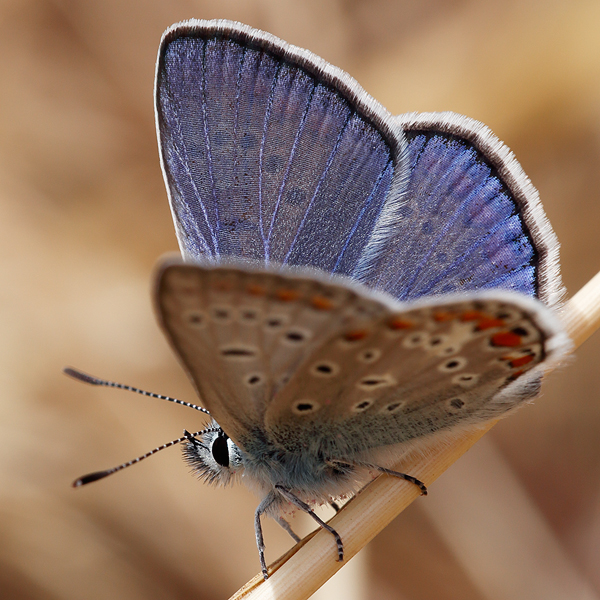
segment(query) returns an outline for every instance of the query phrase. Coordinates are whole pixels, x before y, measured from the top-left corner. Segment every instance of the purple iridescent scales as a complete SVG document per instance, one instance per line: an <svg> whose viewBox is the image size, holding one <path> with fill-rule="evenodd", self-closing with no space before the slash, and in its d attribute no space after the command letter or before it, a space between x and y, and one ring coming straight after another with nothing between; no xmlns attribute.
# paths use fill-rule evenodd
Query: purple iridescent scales
<svg viewBox="0 0 600 600"><path fill-rule="evenodd" d="M348 275L401 300L485 288L512 289L554 304L562 294L557 264L557 243L538 203L536 192L508 150L481 124L455 114L404 115L395 120L348 76L311 54L241 25L225 22L209 26L181 26L166 34L157 69L156 106L163 164L181 250L187 260L235 257L274 264L316 267L326 272Z"/></svg>
<svg viewBox="0 0 600 600"><path fill-rule="evenodd" d="M162 146L163 161L182 252L187 259L232 256L291 265L311 265L331 272L352 273L382 211L394 169L396 140L390 135L386 136L369 121L368 115L340 91L278 53L257 50L246 37L232 42L220 36L204 39L198 32L173 40L160 59L157 74L157 117Z"/></svg>
<svg viewBox="0 0 600 600"><path fill-rule="evenodd" d="M530 295L537 295L536 271L538 256L511 192L499 178L497 173L474 147L456 136L435 132L409 131L408 135L411 173L405 199L405 206L385 254L362 280L386 291L401 300L409 300L423 296L494 287L510 289Z"/></svg>

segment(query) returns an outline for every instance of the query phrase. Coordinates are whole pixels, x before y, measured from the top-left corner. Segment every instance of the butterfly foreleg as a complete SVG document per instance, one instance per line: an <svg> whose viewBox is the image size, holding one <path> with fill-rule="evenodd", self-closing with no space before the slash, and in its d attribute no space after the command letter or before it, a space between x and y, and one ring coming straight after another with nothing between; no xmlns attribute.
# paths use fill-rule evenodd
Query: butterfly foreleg
<svg viewBox="0 0 600 600"><path fill-rule="evenodd" d="M362 467L373 470L376 470L382 473L402 479L417 486L420 489L421 495L427 495L428 491L426 485L418 479L413 476L373 464L360 461L350 463L339 461L332 461L328 464L337 468L352 466L353 467Z"/></svg>
<svg viewBox="0 0 600 600"><path fill-rule="evenodd" d="M362 466L367 468L376 470L382 473L402 479L413 484L419 488L422 495L427 495L428 491L427 488L423 482L413 476L375 465L361 462L362 463L357 463L356 462L357 466Z"/></svg>
<svg viewBox="0 0 600 600"><path fill-rule="evenodd" d="M268 579L268 573L265 558L265 547L261 523L261 516L274 504L277 499L277 496L273 490L263 499L257 508L255 514L255 532L256 540L262 572L265 580Z"/></svg>
<svg viewBox="0 0 600 600"><path fill-rule="evenodd" d="M280 495L298 508L306 513L317 522L318 525L333 535L337 545L338 555L338 561L343 561L344 556L343 543L340 536L335 529L334 529L320 518L308 505L296 496L288 489L280 485L275 485L275 488Z"/></svg>
<svg viewBox="0 0 600 600"><path fill-rule="evenodd" d="M279 524L294 540L297 543L301 541L301 539L292 529L290 525L286 520L281 517L279 517L276 519Z"/></svg>

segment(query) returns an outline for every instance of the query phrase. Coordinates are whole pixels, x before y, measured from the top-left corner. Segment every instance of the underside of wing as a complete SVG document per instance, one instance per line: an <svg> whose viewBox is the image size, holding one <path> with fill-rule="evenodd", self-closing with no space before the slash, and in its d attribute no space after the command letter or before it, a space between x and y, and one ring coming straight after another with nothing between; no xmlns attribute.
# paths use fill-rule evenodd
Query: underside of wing
<svg viewBox="0 0 600 600"><path fill-rule="evenodd" d="M538 393L542 372L564 355L570 344L553 315L538 301L507 292L482 293L466 301L455 297L412 307L400 312L391 310L358 327L347 327L331 336L294 374L287 385L268 407L265 427L274 440L292 451L308 450L328 456L353 457L369 450L411 441L464 424L480 422L500 417Z"/></svg>
<svg viewBox="0 0 600 600"><path fill-rule="evenodd" d="M176 263L163 266L157 278L156 307L163 329L195 385L202 402L226 433L243 448L247 436L264 430L264 420L268 405L310 355L328 339L344 327L357 326L384 313L386 307L376 300L358 295L352 287L300 276L287 275L232 266L215 267Z"/></svg>

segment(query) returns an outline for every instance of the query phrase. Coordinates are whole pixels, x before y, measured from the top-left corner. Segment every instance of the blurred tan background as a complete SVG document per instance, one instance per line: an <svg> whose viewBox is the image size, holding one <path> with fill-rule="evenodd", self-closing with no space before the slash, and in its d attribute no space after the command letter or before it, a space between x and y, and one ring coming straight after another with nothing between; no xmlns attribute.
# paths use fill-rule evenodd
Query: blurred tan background
<svg viewBox="0 0 600 600"><path fill-rule="evenodd" d="M177 249L156 149L152 94L155 58L162 30L176 21L192 17L237 19L314 51L347 71L393 112L452 110L486 122L513 150L538 189L562 245L563 278L571 296L600 268L600 5L597 0L548 1L236 0L103 0L4 0L0 5L0 209L1 272L0 405L0 597L14 599L226 599L259 569L253 531L254 498L245 488L211 489L190 477L177 449L169 450L127 471L77 491L69 487L75 476L120 463L195 428L203 421L193 412L155 400L76 383L60 373L68 363L104 377L193 401L195 396L155 324L149 293L153 264L162 253ZM600 598L600 334L581 347L575 363L546 382L543 398L502 423L388 528L338 578L352 583L350 592L328 592L328 598L443 599ZM268 560L274 559L291 545L275 523L266 526Z"/></svg>

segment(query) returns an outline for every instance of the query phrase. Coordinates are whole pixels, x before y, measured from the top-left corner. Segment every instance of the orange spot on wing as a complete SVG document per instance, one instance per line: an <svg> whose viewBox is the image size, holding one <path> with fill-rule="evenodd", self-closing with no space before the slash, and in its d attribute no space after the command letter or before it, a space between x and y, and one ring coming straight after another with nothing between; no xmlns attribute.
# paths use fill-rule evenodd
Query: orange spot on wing
<svg viewBox="0 0 600 600"><path fill-rule="evenodd" d="M462 322L474 321L482 319L487 318L487 316L479 311L472 310L466 311L459 316Z"/></svg>
<svg viewBox="0 0 600 600"><path fill-rule="evenodd" d="M249 295L256 296L264 296L266 293L266 288L263 286L256 284L250 284L247 288L247 292Z"/></svg>
<svg viewBox="0 0 600 600"><path fill-rule="evenodd" d="M508 379L512 381L516 379L524 373L524 370L520 370L511 374L511 375Z"/></svg>
<svg viewBox="0 0 600 600"><path fill-rule="evenodd" d="M397 330L408 329L413 327L413 323L399 317L391 319L388 323L388 328L393 330Z"/></svg>
<svg viewBox="0 0 600 600"><path fill-rule="evenodd" d="M334 306L332 302L327 298L323 296L313 296L310 300L312 307L318 310L331 310Z"/></svg>
<svg viewBox="0 0 600 600"><path fill-rule="evenodd" d="M346 333L343 337L346 341L354 342L355 341L359 341L363 339L370 333L366 330L354 330Z"/></svg>
<svg viewBox="0 0 600 600"><path fill-rule="evenodd" d="M456 316L455 314L447 312L437 312L433 314L433 319L437 322L443 322L452 320L457 317Z"/></svg>
<svg viewBox="0 0 600 600"><path fill-rule="evenodd" d="M483 317L478 321L476 328L479 332L491 328L500 327L504 325L504 321L500 319L487 317Z"/></svg>
<svg viewBox="0 0 600 600"><path fill-rule="evenodd" d="M491 342L493 346L514 347L521 345L521 338L522 337L513 332L507 331L497 333L491 337Z"/></svg>
<svg viewBox="0 0 600 600"><path fill-rule="evenodd" d="M534 356L530 355L526 355L509 361L509 363L512 368L517 368L522 367L528 364L534 360Z"/></svg>
<svg viewBox="0 0 600 600"><path fill-rule="evenodd" d="M290 289L279 289L275 294L276 298L284 302L291 302L296 300L300 297L300 293L298 291Z"/></svg>
<svg viewBox="0 0 600 600"><path fill-rule="evenodd" d="M481 331L492 328L504 326L504 322L500 319L492 317L480 311L473 310L469 311L465 311L460 317L461 321L466 322L477 321L476 330Z"/></svg>

